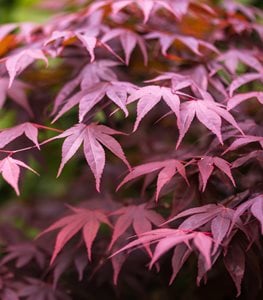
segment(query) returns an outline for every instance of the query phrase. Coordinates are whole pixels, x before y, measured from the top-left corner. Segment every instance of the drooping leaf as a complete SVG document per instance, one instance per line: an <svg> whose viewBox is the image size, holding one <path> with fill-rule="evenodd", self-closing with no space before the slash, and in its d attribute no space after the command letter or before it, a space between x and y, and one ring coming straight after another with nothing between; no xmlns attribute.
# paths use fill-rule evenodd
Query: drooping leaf
<svg viewBox="0 0 263 300"><path fill-rule="evenodd" d="M226 210L226 211L215 217L211 222L211 230L214 240L215 244L214 245L213 254L215 254L219 246L227 235L228 234L231 223L231 216L233 219L234 212L231 210Z"/></svg>
<svg viewBox="0 0 263 300"><path fill-rule="evenodd" d="M189 257L192 251L192 250L188 248L185 244L180 244L176 246L172 257L171 263L173 268L173 272L169 282L169 284L173 284L172 283L175 279L178 273L186 261Z"/></svg>
<svg viewBox="0 0 263 300"><path fill-rule="evenodd" d="M83 279L84 271L87 266L89 262L86 251L79 250L79 247L69 248L69 247L63 251L59 256L57 256L52 266L53 272L53 289L57 289L58 283L62 275L73 265L78 273L78 280L80 281Z"/></svg>
<svg viewBox="0 0 263 300"><path fill-rule="evenodd" d="M194 244L197 248L202 256L203 256L205 264L205 269L208 270L212 267L211 258L211 251L213 243L212 239L208 236L201 232L197 232L193 240Z"/></svg>
<svg viewBox="0 0 263 300"><path fill-rule="evenodd" d="M27 49L21 51L6 58L6 68L8 72L10 78L9 83L9 88L11 87L16 76L20 74L23 71L31 64L36 60L38 59L43 60L48 66L48 61L42 50L38 49Z"/></svg>
<svg viewBox="0 0 263 300"><path fill-rule="evenodd" d="M102 212L98 210L93 210L78 208L71 208L74 213L59 220L43 231L39 236L39 237L53 230L60 229L56 239L56 243L53 252L50 264L52 264L59 253L63 248L67 242L81 230L85 244L87 249L88 259L91 260L91 253L92 246L97 235L101 223L105 223L109 226L111 226L107 216Z"/></svg>
<svg viewBox="0 0 263 300"><path fill-rule="evenodd" d="M119 255L114 255L116 256L111 257L111 261L113 269L113 282L116 286L118 281L118 280L121 269L126 259L126 255L123 253L119 253ZM113 252L115 252L114 250L114 246L113 248Z"/></svg>
<svg viewBox="0 0 263 300"><path fill-rule="evenodd" d="M245 255L242 249L235 243L231 245L230 245L228 249L227 255L224 258L224 263L226 268L234 282L237 290L237 297L240 295L241 291L241 285L244 274L245 268Z"/></svg>
<svg viewBox="0 0 263 300"><path fill-rule="evenodd" d="M20 174L20 167L26 168L36 174L37 174L36 171L35 171L23 162L19 160L13 158L9 156L0 161L0 172L2 175L4 180L9 184L10 184L15 191L18 196L20 195L20 194L18 186L18 182Z"/></svg>

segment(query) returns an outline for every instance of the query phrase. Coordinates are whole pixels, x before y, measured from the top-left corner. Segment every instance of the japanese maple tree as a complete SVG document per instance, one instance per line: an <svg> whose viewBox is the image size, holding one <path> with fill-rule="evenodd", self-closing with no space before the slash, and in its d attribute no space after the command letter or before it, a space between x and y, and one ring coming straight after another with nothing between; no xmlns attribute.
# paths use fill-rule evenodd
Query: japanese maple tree
<svg viewBox="0 0 263 300"><path fill-rule="evenodd" d="M211 299L231 299L236 296L242 299L262 299L263 174L263 11L255 6L247 6L231 0L220 1L176 0L128 0L68 1L64 0L57 6L48 1L41 3L57 11L57 16L43 24L25 23L11 23L0 26L0 168L2 180L0 192L3 197L0 231L1 251L0 278L0 298L4 300L115 299Z"/></svg>

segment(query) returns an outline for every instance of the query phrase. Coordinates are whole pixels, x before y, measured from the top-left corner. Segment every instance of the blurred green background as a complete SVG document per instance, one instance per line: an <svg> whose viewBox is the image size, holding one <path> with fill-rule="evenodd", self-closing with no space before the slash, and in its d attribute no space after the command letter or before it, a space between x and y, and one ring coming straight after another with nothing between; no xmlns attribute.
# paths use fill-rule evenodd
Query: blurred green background
<svg viewBox="0 0 263 300"><path fill-rule="evenodd" d="M26 21L41 22L46 20L46 19L53 13L49 11L38 6L40 2L39 0L0 0L0 23L15 22ZM41 1L42 3L46 1Z"/></svg>

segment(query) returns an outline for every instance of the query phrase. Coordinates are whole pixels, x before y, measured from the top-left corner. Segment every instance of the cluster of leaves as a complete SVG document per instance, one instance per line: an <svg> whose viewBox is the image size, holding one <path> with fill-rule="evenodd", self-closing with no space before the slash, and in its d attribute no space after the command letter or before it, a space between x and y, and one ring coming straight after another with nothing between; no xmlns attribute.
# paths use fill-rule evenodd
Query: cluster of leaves
<svg viewBox="0 0 263 300"><path fill-rule="evenodd" d="M263 208L263 174L262 170L263 142L262 108L263 102L263 41L262 10L232 1L223 1L216 5L211 1L179 0L92 0L87 6L84 1L73 1L75 5L83 8L74 12L62 14L43 25L30 23L6 24L0 27L0 105L3 112L15 111L15 118L0 133L0 171L3 179L20 196L19 183L21 168L41 175L54 158L54 151L62 156L57 176L63 179L65 171L70 169L74 160L78 167L71 170L71 183L67 182L62 201L69 203L70 213L57 219L56 202L48 202L54 214L35 223L42 231L34 242L19 238L7 239L3 228L0 287L1 299L87 299L86 285L96 277L100 285L110 279L116 286L119 280L135 289L147 279L144 264L150 259L149 267L162 270L172 250L170 285L182 267L190 269L192 259L198 259L197 285L219 275L222 264L224 276L228 271L240 296L243 282L253 275L255 279L251 284L255 295L260 292L262 271L258 266L262 261ZM31 158L40 165L36 172ZM244 283L243 294L249 293ZM63 142L61 153L59 142L62 138ZM47 228L49 219L54 222ZM41 156L47 150L48 157Z"/></svg>

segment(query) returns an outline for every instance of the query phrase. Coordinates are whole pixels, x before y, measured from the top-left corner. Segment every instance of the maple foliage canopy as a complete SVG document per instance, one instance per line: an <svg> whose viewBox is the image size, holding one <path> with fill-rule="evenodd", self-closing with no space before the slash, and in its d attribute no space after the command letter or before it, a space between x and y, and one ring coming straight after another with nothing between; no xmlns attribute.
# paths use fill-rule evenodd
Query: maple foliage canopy
<svg viewBox="0 0 263 300"><path fill-rule="evenodd" d="M69 5L73 11L61 13L42 25L30 23L0 25L0 107L4 114L13 113L11 121L0 129L0 173L3 179L17 195L23 197L23 184L29 170L41 177L55 161L57 171L52 180L55 184L65 180L64 194L53 200L71 204L69 215L63 215L61 211L36 226L41 232L34 241L13 241L3 238L4 249L0 267L0 296L3 300L34 299L84 299L67 280L67 274L77 273L79 282L92 280L106 268L102 281L113 277L112 284L125 281L132 286L140 286L135 270L127 271L129 263L145 269L141 262L147 258L149 269L162 272L162 265L169 264L171 271L167 282L172 285L180 270L189 267L197 257L197 285L208 282L211 277L229 273L235 287L237 296L248 293L247 282L252 273L256 278L248 287L259 294L263 269L253 267L262 263L263 204L263 87L263 10L234 1L156 0L118 0L84 1L63 1L63 6ZM29 268L35 261L34 272L25 277L17 270Z"/></svg>

